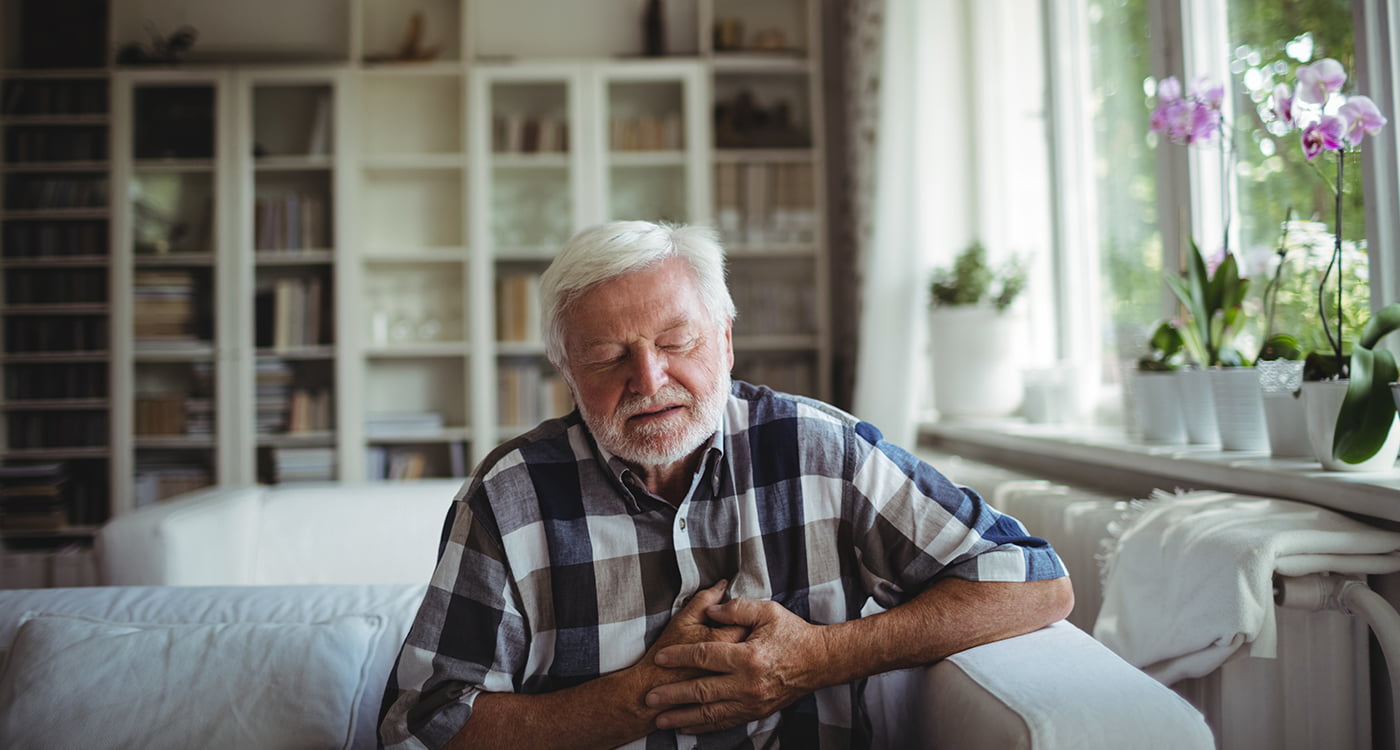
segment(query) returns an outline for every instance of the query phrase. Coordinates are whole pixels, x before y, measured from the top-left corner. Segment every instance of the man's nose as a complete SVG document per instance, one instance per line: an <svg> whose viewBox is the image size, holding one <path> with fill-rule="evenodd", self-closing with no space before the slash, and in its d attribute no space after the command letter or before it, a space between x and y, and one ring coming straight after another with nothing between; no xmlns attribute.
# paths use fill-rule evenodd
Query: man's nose
<svg viewBox="0 0 1400 750"><path fill-rule="evenodd" d="M656 393L667 382L667 363L664 353L651 349L646 349L633 358L634 366L629 385L632 391L641 396L648 397Z"/></svg>

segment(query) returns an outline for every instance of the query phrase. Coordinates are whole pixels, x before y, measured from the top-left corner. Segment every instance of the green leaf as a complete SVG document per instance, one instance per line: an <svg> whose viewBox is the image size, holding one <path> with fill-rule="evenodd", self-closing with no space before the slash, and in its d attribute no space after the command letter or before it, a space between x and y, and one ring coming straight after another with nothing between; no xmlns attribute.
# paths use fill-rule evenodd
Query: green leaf
<svg viewBox="0 0 1400 750"><path fill-rule="evenodd" d="M1301 344L1296 337L1288 334L1275 334L1265 341L1260 351L1259 360L1298 360L1304 355Z"/></svg>
<svg viewBox="0 0 1400 750"><path fill-rule="evenodd" d="M1395 357L1389 350L1375 348L1383 336L1400 329L1400 303L1393 303L1379 310L1366 325L1358 342L1353 348L1350 359L1350 378L1346 395L1339 413L1333 439L1333 457L1354 465L1370 458L1384 445L1396 413L1396 405L1388 385L1400 378Z"/></svg>
<svg viewBox="0 0 1400 750"><path fill-rule="evenodd" d="M1373 350L1358 346L1352 350L1350 378L1346 395L1339 413L1333 440L1333 457L1351 464L1360 463L1374 456L1384 445L1397 410L1388 384L1397 379L1397 365L1393 354L1386 349Z"/></svg>
<svg viewBox="0 0 1400 750"><path fill-rule="evenodd" d="M1400 330L1400 303L1393 303L1382 308L1367 322L1360 339L1359 346L1369 349L1374 349L1379 342L1379 340L1389 333Z"/></svg>

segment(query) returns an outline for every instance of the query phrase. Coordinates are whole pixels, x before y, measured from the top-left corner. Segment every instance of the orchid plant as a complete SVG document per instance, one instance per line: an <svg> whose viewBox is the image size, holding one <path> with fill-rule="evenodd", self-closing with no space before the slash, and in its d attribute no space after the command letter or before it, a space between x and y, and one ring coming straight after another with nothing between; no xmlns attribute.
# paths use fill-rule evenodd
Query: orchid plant
<svg viewBox="0 0 1400 750"><path fill-rule="evenodd" d="M1366 135L1375 135L1388 122L1371 99L1363 95L1344 95L1340 92L1348 79L1344 67L1335 59L1325 58L1298 68L1293 89L1285 83L1277 84L1269 101L1268 112L1276 124L1275 132L1287 133L1295 130L1300 133L1300 147L1309 164L1326 152L1335 153L1338 174L1335 183L1325 180L1335 196L1335 218L1332 256L1318 289L1318 301L1324 332L1337 360L1343 361L1342 304L1342 284L1337 286L1337 319L1334 327L1328 319L1325 290L1330 276L1341 274L1343 239L1343 176L1346 152L1357 148Z"/></svg>
<svg viewBox="0 0 1400 750"><path fill-rule="evenodd" d="M1343 357L1343 284L1337 283L1337 320L1334 328L1328 321L1326 285L1330 274L1341 278L1343 241L1343 179L1346 153L1357 149L1367 135L1376 135L1388 122L1368 96L1341 94L1348 77L1344 67L1336 59L1325 58L1298 68L1294 88L1278 83L1269 101L1269 113L1282 132L1299 131L1302 152L1309 163L1328 151L1336 155L1336 182L1327 182L1335 197L1335 218L1332 256L1318 288L1318 305L1323 327L1336 361L1344 367L1340 375L1348 380L1348 389L1337 420L1333 441L1334 458L1356 464L1373 456L1384 443L1394 419L1396 405L1389 391L1389 383L1398 377L1394 354L1376 346L1384 335L1400 329L1400 304L1392 304L1379 311L1366 326L1347 360Z"/></svg>
<svg viewBox="0 0 1400 750"><path fill-rule="evenodd" d="M1182 347L1189 359L1199 366L1238 366L1246 363L1231 342L1241 320L1242 304L1250 281L1240 275L1238 263L1229 250L1229 209L1227 204L1221 207L1225 223L1218 262L1209 264L1193 241L1183 278L1168 277L1165 282L1184 307L1185 316L1178 329ZM1189 92L1183 93L1180 81L1174 77L1165 78L1157 84L1155 105L1149 121L1150 130L1177 144L1189 146L1219 144L1222 180L1230 173L1225 167L1230 158L1230 142L1222 108L1226 91L1225 86L1205 75L1194 82ZM1150 342L1155 352L1159 351L1160 328ZM1228 200L1229 190L1221 190L1222 201Z"/></svg>
<svg viewBox="0 0 1400 750"><path fill-rule="evenodd" d="M1172 143L1189 146L1219 144L1222 181L1228 179L1227 164L1231 159L1229 131L1222 108L1226 91L1225 86L1208 76L1197 77L1188 93L1183 94L1181 82L1173 76L1161 80L1156 86L1156 102L1149 120L1149 131L1167 137ZM1221 248L1223 254L1229 255L1229 220L1231 212L1228 205L1229 189L1221 189L1223 227Z"/></svg>

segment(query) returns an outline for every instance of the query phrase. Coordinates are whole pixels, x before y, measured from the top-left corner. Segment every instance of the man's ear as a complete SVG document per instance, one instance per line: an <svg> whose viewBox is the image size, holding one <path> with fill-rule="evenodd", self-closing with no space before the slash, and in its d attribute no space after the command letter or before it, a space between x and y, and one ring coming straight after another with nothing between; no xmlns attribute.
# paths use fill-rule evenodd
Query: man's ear
<svg viewBox="0 0 1400 750"><path fill-rule="evenodd" d="M723 325L723 334L724 346L727 356L727 369L732 371L735 362L734 351L732 341L732 319L727 319Z"/></svg>

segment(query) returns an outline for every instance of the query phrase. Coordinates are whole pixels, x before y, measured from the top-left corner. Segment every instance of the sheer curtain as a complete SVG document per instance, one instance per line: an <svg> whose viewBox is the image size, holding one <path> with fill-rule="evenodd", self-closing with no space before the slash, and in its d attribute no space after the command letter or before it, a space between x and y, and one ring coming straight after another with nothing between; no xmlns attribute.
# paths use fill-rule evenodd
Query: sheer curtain
<svg viewBox="0 0 1400 750"><path fill-rule="evenodd" d="M919 418L930 393L926 347L926 285L931 265L944 262L970 241L974 186L970 174L970 112L959 104L970 100L964 59L967 3L956 0L870 0L883 8L879 50L865 49L867 55L878 54L878 76L851 75L853 119L873 123L874 137L870 148L853 152L852 171L868 178L851 180L855 190L867 190L868 198L855 200L855 220L864 244L858 251L861 282L859 337L853 412L876 426L893 442L912 447ZM856 68L871 61L851 60Z"/></svg>

